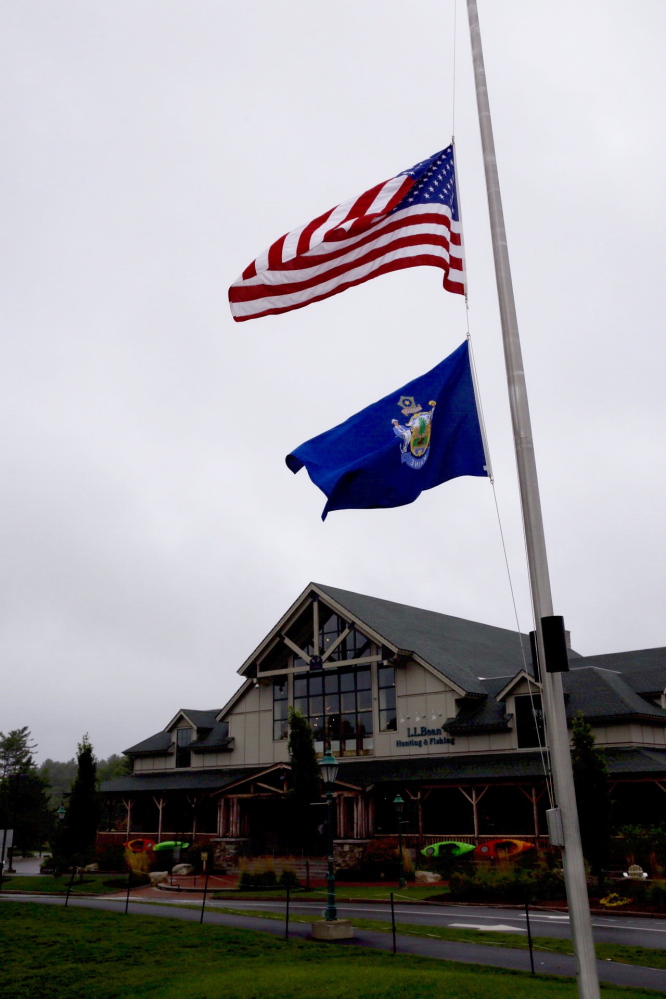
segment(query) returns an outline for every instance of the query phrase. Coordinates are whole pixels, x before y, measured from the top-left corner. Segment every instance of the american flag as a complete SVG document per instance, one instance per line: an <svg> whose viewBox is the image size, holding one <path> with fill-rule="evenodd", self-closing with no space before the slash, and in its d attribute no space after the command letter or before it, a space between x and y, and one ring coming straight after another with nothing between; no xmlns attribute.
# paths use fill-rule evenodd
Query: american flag
<svg viewBox="0 0 666 999"><path fill-rule="evenodd" d="M250 264L228 291L232 315L238 322L304 307L389 271L423 265L436 266L444 271L444 288L452 293L465 294L464 260L456 191L453 149L452 145L411 168L326 212L312 221L285 234Z"/></svg>

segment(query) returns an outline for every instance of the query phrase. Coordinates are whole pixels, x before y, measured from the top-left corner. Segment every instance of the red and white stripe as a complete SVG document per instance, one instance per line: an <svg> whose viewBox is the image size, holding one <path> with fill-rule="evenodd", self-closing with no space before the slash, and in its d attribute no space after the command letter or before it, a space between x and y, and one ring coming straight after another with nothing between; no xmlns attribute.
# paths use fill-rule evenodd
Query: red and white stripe
<svg viewBox="0 0 666 999"><path fill-rule="evenodd" d="M285 234L249 265L228 291L232 315L238 322L304 307L389 271L423 265L436 266L444 271L444 288L454 293L465 294L464 263L460 222L453 220L448 204L415 204L390 215L415 183L411 177L398 175L359 196L335 207L312 221Z"/></svg>

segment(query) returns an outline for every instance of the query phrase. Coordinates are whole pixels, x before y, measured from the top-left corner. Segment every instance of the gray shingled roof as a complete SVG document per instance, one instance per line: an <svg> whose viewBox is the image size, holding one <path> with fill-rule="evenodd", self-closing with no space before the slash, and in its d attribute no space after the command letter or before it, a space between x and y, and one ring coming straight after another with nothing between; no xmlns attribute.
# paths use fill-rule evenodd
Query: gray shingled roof
<svg viewBox="0 0 666 999"><path fill-rule="evenodd" d="M494 781L544 777L542 756L536 751L514 753L458 755L382 760L365 757L354 761L345 760L339 764L338 781L361 787L368 787L378 782L443 781ZM188 790L217 791L238 780L255 777L273 768L273 763L268 767L234 768L220 768L216 770L129 775L113 779L102 784L101 792L109 794ZM604 750L611 777L659 775L666 773L666 750L631 747L617 747Z"/></svg>
<svg viewBox="0 0 666 999"><path fill-rule="evenodd" d="M206 730L205 734L195 740L190 744L190 748L199 751L225 750L230 749L234 741L233 737L229 737L228 732L228 722L216 722L210 730Z"/></svg>
<svg viewBox="0 0 666 999"><path fill-rule="evenodd" d="M504 676L513 677L523 666L521 640L528 668L532 668L529 636L510 630L454 617L421 608L401 604L320 584L315 584L351 613L354 619L361 627L364 623L396 647L415 653L445 676L469 693L487 694L486 689L480 679ZM579 654L571 651L573 659Z"/></svg>
<svg viewBox="0 0 666 999"><path fill-rule="evenodd" d="M568 673L563 674L563 684L567 702L567 714L570 719L580 710L592 722L600 723L604 720L644 719L656 723L666 724L666 710L652 704L635 691L626 680L626 675L588 665L589 660L581 659L577 665Z"/></svg>
<svg viewBox="0 0 666 999"><path fill-rule="evenodd" d="M186 715L189 720L198 728L212 728L215 723L216 718L219 713L220 708L212 710L180 709L181 712Z"/></svg>
<svg viewBox="0 0 666 999"><path fill-rule="evenodd" d="M634 691L642 695L660 693L666 688L666 648L661 647L585 657L585 664L619 672Z"/></svg>
<svg viewBox="0 0 666 999"><path fill-rule="evenodd" d="M506 714L504 702L499 702L492 698L486 698L463 706L455 717L447 719L442 728L451 735L458 735L507 731L509 723L513 716L510 714Z"/></svg>
<svg viewBox="0 0 666 999"><path fill-rule="evenodd" d="M541 755L537 751L500 754L485 754L424 758L409 758L402 760L373 760L367 757L356 762L346 761L340 765L338 779L363 788L381 781L401 782L431 780L438 781L493 780L543 777L544 772ZM604 749L609 771L612 776L666 772L666 751L637 748Z"/></svg>
<svg viewBox="0 0 666 999"><path fill-rule="evenodd" d="M216 791L244 776L250 777L267 769L265 766L254 768L222 768L204 771L179 771L132 775L115 778L102 783L100 789L102 793L131 793L188 790Z"/></svg>
<svg viewBox="0 0 666 999"><path fill-rule="evenodd" d="M127 756L154 755L159 755L168 754L173 741L171 733L162 731L123 751Z"/></svg>

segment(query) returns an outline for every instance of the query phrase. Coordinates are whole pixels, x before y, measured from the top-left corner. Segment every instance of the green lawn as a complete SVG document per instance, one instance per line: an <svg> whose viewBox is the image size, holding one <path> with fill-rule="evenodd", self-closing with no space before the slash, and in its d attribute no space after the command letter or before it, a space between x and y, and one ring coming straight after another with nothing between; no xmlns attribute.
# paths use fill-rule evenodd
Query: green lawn
<svg viewBox="0 0 666 999"><path fill-rule="evenodd" d="M2 890L22 891L54 893L66 892L72 874L65 874L57 878L52 875L8 877L2 879ZM86 874L82 883L77 876L72 885L71 894L101 894L121 890L126 884L126 879L124 875L103 874Z"/></svg>
<svg viewBox="0 0 666 999"><path fill-rule="evenodd" d="M363 949L280 940L263 934L157 918L75 909L64 910L32 903L4 902L0 903L0 938L3 944L0 965L0 996L15 999L180 999L416 999L575 999L576 991L573 981L422 959L390 955ZM655 992L603 986L604 999L654 999Z"/></svg>

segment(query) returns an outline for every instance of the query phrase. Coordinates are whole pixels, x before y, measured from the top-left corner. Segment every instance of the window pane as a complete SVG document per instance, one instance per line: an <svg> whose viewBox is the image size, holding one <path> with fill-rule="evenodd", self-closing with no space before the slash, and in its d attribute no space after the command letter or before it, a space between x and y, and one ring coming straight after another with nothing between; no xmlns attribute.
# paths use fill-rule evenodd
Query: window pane
<svg viewBox="0 0 666 999"><path fill-rule="evenodd" d="M353 691L355 687L355 677L353 672L345 672L340 675L340 689L343 691Z"/></svg>
<svg viewBox="0 0 666 999"><path fill-rule="evenodd" d="M371 641L361 634L354 632L354 658L359 658L370 655L372 650L372 645Z"/></svg>
<svg viewBox="0 0 666 999"><path fill-rule="evenodd" d="M341 745L339 740L332 739L330 743L330 750L335 756L336 752L338 755L341 751Z"/></svg>
<svg viewBox="0 0 666 999"><path fill-rule="evenodd" d="M310 697L309 704L309 712L311 716L320 715L323 713L323 697L319 696L315 697Z"/></svg>
<svg viewBox="0 0 666 999"><path fill-rule="evenodd" d="M302 697L307 696L307 677L294 677L294 697Z"/></svg>
<svg viewBox="0 0 666 999"><path fill-rule="evenodd" d="M347 714L342 716L342 734L345 739L352 737L355 737L356 731L356 714Z"/></svg>
<svg viewBox="0 0 666 999"><path fill-rule="evenodd" d="M274 703L274 719L279 721L279 719L283 720L287 719L288 713L288 701L279 701Z"/></svg>
<svg viewBox="0 0 666 999"><path fill-rule="evenodd" d="M323 680L322 676L309 676L309 690L310 696L323 694Z"/></svg>
<svg viewBox="0 0 666 999"><path fill-rule="evenodd" d="M324 677L324 688L326 693L338 693L339 678L337 672L332 673L327 673Z"/></svg>
<svg viewBox="0 0 666 999"><path fill-rule="evenodd" d="M395 709L396 703L396 697L395 688L385 688L379 690L379 705L380 709Z"/></svg>
<svg viewBox="0 0 666 999"><path fill-rule="evenodd" d="M358 690L366 689L370 689L372 684L371 670L364 668L356 672L356 686Z"/></svg>
<svg viewBox="0 0 666 999"><path fill-rule="evenodd" d="M356 710L356 693L353 691L348 693L343 693L341 697L342 705L342 712L351 712Z"/></svg>
<svg viewBox="0 0 666 999"><path fill-rule="evenodd" d="M359 735L364 736L372 735L373 733L372 712L363 712L358 714L358 727Z"/></svg>
<svg viewBox="0 0 666 999"><path fill-rule="evenodd" d="M288 734L288 726L286 722L282 721L274 721L274 730L273 737L275 741L287 738Z"/></svg>
<svg viewBox="0 0 666 999"><path fill-rule="evenodd" d="M370 752L374 749L373 737L364 738L362 743L363 751L366 752Z"/></svg>
<svg viewBox="0 0 666 999"><path fill-rule="evenodd" d="M384 710L380 711L380 729L383 731L395 731L397 727L396 713L394 709L389 710Z"/></svg>
<svg viewBox="0 0 666 999"><path fill-rule="evenodd" d="M367 712L362 712L358 714L359 731L358 729L360 735L366 735L371 736L374 730L373 715L371 711Z"/></svg>
<svg viewBox="0 0 666 999"><path fill-rule="evenodd" d="M327 694L325 698L325 712L327 715L335 712L336 714L340 709L340 696L337 694Z"/></svg>
<svg viewBox="0 0 666 999"><path fill-rule="evenodd" d="M191 728L182 728L177 730L176 734L177 740L177 746L186 746L190 744L193 738L193 733Z"/></svg>
<svg viewBox="0 0 666 999"><path fill-rule="evenodd" d="M280 677L278 678L274 678L273 687L274 699L288 698L288 682L287 677Z"/></svg>
<svg viewBox="0 0 666 999"><path fill-rule="evenodd" d="M294 700L294 706L295 710L300 711L306 718L308 715L308 702L307 698L299 698Z"/></svg>
<svg viewBox="0 0 666 999"><path fill-rule="evenodd" d="M324 737L324 719L320 716L310 718L310 724L312 728L315 740L316 741L323 741Z"/></svg>
<svg viewBox="0 0 666 999"><path fill-rule="evenodd" d="M339 714L335 714L326 718L327 732L330 739L339 739L341 731L341 718Z"/></svg>
<svg viewBox="0 0 666 999"><path fill-rule="evenodd" d="M390 666L383 666L378 668L378 684L380 688L395 685L395 668Z"/></svg>
<svg viewBox="0 0 666 999"><path fill-rule="evenodd" d="M360 690L357 695L357 706L358 710L370 710L372 706L372 690Z"/></svg>

